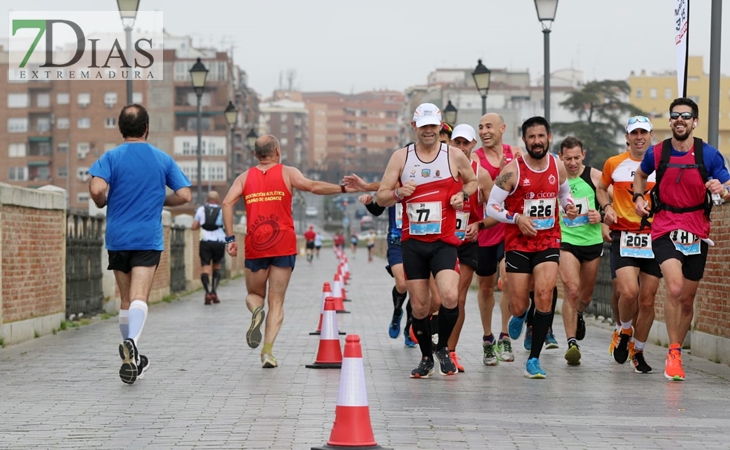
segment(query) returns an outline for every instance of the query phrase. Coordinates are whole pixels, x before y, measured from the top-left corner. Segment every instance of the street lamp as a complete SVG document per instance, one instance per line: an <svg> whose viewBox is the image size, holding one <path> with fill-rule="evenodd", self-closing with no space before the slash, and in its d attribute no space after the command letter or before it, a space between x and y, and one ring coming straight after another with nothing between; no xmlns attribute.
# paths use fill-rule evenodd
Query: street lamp
<svg viewBox="0 0 730 450"><path fill-rule="evenodd" d="M229 169L228 178L230 184L233 180L235 173L233 168L234 154L234 133L235 129L238 119L238 110L233 104L230 100L224 112L226 120L230 128L230 139L231 143L230 147L229 164Z"/></svg>
<svg viewBox="0 0 730 450"><path fill-rule="evenodd" d="M489 88L490 84L491 74L491 70L484 66L481 59L479 59L478 64L472 74L477 89L481 95L482 101L482 115L486 114L486 101Z"/></svg>
<svg viewBox="0 0 730 450"><path fill-rule="evenodd" d="M127 97L126 105L129 105L133 103L133 81L132 77L133 67L133 57L131 53L132 43L131 33L135 22L140 0L117 0L118 7L124 28L126 39L126 59L129 66L129 73L126 81Z"/></svg>
<svg viewBox="0 0 730 450"><path fill-rule="evenodd" d="M254 163L255 154L254 153L255 143L258 138L258 136L254 129L252 128L248 133L246 137L246 141L248 149L252 152L251 167L253 167Z"/></svg>
<svg viewBox="0 0 730 450"><path fill-rule="evenodd" d="M556 15L558 0L534 0L538 18L542 25L542 29L544 36L544 117L549 123L550 119L550 109L551 105L550 98L550 51L549 53L550 41L549 36L551 31L551 27Z"/></svg>
<svg viewBox="0 0 730 450"><path fill-rule="evenodd" d="M208 70L202 63L200 58L197 58L196 62L189 71L196 96L197 96L197 195L199 204L203 204L201 176L202 178L202 139L201 132L202 112L201 99L205 87Z"/></svg>
<svg viewBox="0 0 730 450"><path fill-rule="evenodd" d="M448 124L452 126L452 127L456 125L457 113L458 113L457 108L453 105L451 101L449 100L446 107L444 108L443 113L444 121Z"/></svg>

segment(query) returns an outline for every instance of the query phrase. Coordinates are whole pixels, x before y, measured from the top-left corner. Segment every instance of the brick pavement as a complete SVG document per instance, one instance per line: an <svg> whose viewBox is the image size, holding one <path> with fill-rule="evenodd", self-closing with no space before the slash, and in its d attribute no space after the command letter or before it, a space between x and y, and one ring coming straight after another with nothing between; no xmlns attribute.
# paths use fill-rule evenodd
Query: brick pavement
<svg viewBox="0 0 730 450"><path fill-rule="evenodd" d="M339 370L314 370L303 367L314 360L319 338L307 335L317 324L322 282L331 280L337 265L330 249L310 267L301 257L290 284L284 324L274 349L281 367L271 370L260 369L259 351L247 348L244 335L250 319L243 300L244 280L235 280L220 289L222 304L204 307L200 293L151 307L139 349L150 357L151 367L146 377L130 387L121 383L117 374L120 362L116 349L120 339L116 317L0 350L0 448L99 448L194 448L305 449L326 443L333 423L339 380ZM656 372L651 375L635 375L628 364L619 367L606 352L610 331L590 325L582 346L583 364L576 368L566 366L563 359L565 345L560 316L556 316L555 331L562 348L543 352L542 364L549 377L545 380L526 380L522 375L527 354L517 349L517 361L487 368L481 364L481 334L475 292L469 292L466 322L458 352L467 373L418 381L407 377L419 359L419 350L404 348L402 337L392 341L386 334L391 311L391 281L380 258L368 265L363 249L351 263L350 315L339 315L342 330L361 335L367 388L374 436L379 445L400 449L571 448L728 448L730 367L685 355L688 382L668 383L661 374L665 349L648 344L645 354Z"/></svg>

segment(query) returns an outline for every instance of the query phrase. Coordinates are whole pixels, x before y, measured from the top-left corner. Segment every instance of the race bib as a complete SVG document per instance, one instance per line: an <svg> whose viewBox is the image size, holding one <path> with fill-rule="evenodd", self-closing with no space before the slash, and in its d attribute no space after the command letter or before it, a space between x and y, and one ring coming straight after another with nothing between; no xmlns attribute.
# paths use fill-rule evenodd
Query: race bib
<svg viewBox="0 0 730 450"><path fill-rule="evenodd" d="M669 236L676 249L687 256L700 254L701 250L700 239L694 234L683 229L679 229L671 232Z"/></svg>
<svg viewBox="0 0 730 450"><path fill-rule="evenodd" d="M544 230L553 228L555 225L555 221L556 203L554 198L550 199L526 199L524 202L524 207L523 214L532 220L535 230Z"/></svg>
<svg viewBox="0 0 730 450"><path fill-rule="evenodd" d="M588 199L585 197L574 199L574 204L578 212L578 214L575 219L571 220L567 217L563 215L563 224L568 227L576 227L584 225L589 224L589 220L588 215L589 208Z"/></svg>
<svg viewBox="0 0 730 450"><path fill-rule="evenodd" d="M456 229L455 234L462 242L465 238L467 228L469 220L469 212L456 211Z"/></svg>
<svg viewBox="0 0 730 450"><path fill-rule="evenodd" d="M395 225L397 229L402 229L403 223L403 208L402 203L399 202L395 204Z"/></svg>
<svg viewBox="0 0 730 450"><path fill-rule="evenodd" d="M639 234L622 230L620 241L620 257L640 258L653 259L654 255L652 249L651 234Z"/></svg>
<svg viewBox="0 0 730 450"><path fill-rule="evenodd" d="M409 220L409 233L413 235L441 234L442 217L441 213L442 211L441 202L413 202L407 204L406 209Z"/></svg>

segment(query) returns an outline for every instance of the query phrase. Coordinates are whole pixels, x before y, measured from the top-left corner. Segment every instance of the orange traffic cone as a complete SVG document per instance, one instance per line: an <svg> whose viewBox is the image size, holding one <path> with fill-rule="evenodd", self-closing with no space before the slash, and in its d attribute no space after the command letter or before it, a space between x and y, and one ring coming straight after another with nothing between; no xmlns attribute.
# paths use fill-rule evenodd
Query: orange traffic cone
<svg viewBox="0 0 730 450"><path fill-rule="evenodd" d="M351 313L345 310L343 299L343 293L341 280L340 276L336 273L332 287L333 291L332 295L334 300L335 310L337 314L346 313Z"/></svg>
<svg viewBox="0 0 730 450"><path fill-rule="evenodd" d="M349 265L346 259L344 262L343 268L344 276L344 283L346 284L348 283L350 278Z"/></svg>
<svg viewBox="0 0 730 450"><path fill-rule="evenodd" d="M318 351L314 364L304 366L307 368L340 368L342 364L342 353L340 345L336 314L334 308L334 299L331 297L326 297Z"/></svg>
<svg viewBox="0 0 730 450"><path fill-rule="evenodd" d="M358 335L349 335L346 339L345 350L340 379L339 391L335 414L335 418L329 441L326 446L312 447L312 450L329 449L383 449L375 442L370 420L369 409L366 391L360 339Z"/></svg>
<svg viewBox="0 0 730 450"><path fill-rule="evenodd" d="M308 333L311 335L320 335L321 333L322 320L324 312L325 302L327 297L332 297L331 286L330 288L330 283L326 282L323 285L323 289L321 307L321 311L318 325L316 331ZM339 331L339 335L346 335L345 331Z"/></svg>

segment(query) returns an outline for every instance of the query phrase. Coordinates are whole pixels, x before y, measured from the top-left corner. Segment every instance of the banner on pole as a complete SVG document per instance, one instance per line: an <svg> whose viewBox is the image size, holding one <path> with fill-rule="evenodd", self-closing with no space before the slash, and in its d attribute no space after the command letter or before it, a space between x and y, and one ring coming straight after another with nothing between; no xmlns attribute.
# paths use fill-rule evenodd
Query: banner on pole
<svg viewBox="0 0 730 450"><path fill-rule="evenodd" d="M675 7L674 11L675 21L675 41L677 69L678 97L686 97L687 81L687 70L689 46L689 0L675 0Z"/></svg>

